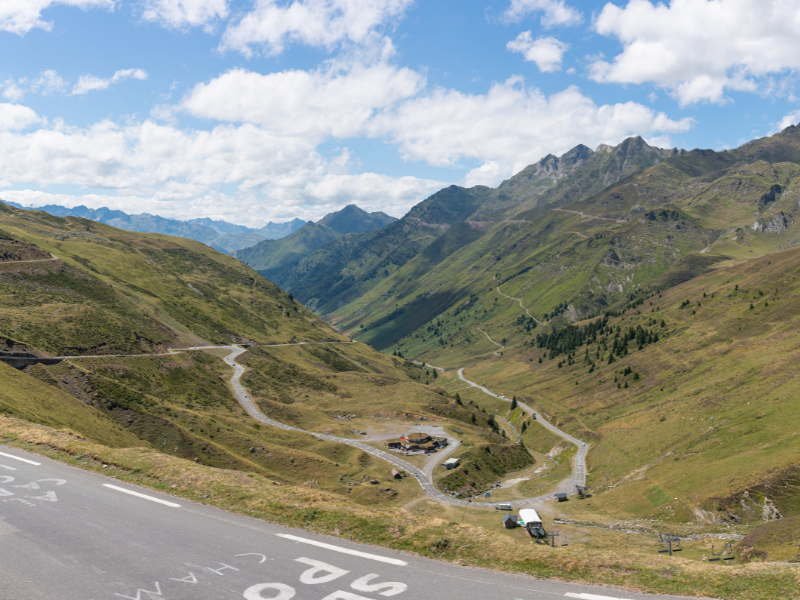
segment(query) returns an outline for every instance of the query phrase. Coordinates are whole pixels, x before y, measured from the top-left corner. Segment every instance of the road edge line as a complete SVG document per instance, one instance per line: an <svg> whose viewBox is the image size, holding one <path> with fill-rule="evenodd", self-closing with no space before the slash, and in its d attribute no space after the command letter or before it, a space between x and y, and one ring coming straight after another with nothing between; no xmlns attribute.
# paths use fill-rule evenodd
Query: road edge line
<svg viewBox="0 0 800 600"><path fill-rule="evenodd" d="M330 550L342 553L387 563L400 566L408 566L407 562L401 560L350 549L330 544L296 536L289 534L275 534L279 537L298 542L316 546Z"/></svg>
<svg viewBox="0 0 800 600"><path fill-rule="evenodd" d="M0 451L0 456L2 456L23 462L33 465L37 466L41 466L42 463L36 462L25 458L19 457L9 454Z"/></svg>
<svg viewBox="0 0 800 600"><path fill-rule="evenodd" d="M105 487L137 497L145 499L175 508L180 508L182 505L138 492L110 484L101 484Z"/></svg>

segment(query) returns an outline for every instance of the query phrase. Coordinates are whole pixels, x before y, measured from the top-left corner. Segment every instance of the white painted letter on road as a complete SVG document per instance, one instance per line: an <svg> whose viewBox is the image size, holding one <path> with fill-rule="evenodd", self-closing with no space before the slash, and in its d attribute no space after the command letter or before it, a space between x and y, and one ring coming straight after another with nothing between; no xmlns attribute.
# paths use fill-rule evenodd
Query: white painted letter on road
<svg viewBox="0 0 800 600"><path fill-rule="evenodd" d="M369 574L354 581L350 586L355 590L363 592L377 592L381 595L387 597L396 595L406 591L407 587L406 583L396 582L387 582L370 584L369 582L380 576L377 574Z"/></svg>
<svg viewBox="0 0 800 600"><path fill-rule="evenodd" d="M244 592L243 597L247 600L290 600L294 597L296 592L291 586L279 583L266 583L252 586ZM265 596L261 593L270 590L277 591L278 595Z"/></svg>
<svg viewBox="0 0 800 600"><path fill-rule="evenodd" d="M27 498L45 501L54 502L58 501L56 494L52 491L48 491L45 495L41 496L27 496Z"/></svg>
<svg viewBox="0 0 800 600"><path fill-rule="evenodd" d="M323 562L307 558L302 557L295 560L299 562L310 565L312 568L305 571L301 574L300 579L301 583L308 584L318 584L327 583L347 574L349 571L327 564Z"/></svg>
<svg viewBox="0 0 800 600"><path fill-rule="evenodd" d="M130 600L142 600L141 594L143 593L148 595L151 600L155 596L162 597L162 595L158 581L155 584L156 590L155 592L142 589L137 589L136 596L134 597L123 595L124 594L115 593L115 595Z"/></svg>
<svg viewBox="0 0 800 600"><path fill-rule="evenodd" d="M329 595L321 600L371 600L371 599L345 591L338 591Z"/></svg>

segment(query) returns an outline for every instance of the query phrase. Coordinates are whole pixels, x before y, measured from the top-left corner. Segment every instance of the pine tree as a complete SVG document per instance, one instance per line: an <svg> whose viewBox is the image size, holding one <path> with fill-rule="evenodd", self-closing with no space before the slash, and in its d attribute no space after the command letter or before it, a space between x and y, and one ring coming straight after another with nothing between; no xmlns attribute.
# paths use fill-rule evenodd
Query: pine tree
<svg viewBox="0 0 800 600"><path fill-rule="evenodd" d="M517 401L515 396L513 396L511 404L511 409L512 411L516 409L518 405Z"/></svg>
<svg viewBox="0 0 800 600"><path fill-rule="evenodd" d="M463 404L459 394L457 393L456 392L455 399L456 403L463 406Z"/></svg>

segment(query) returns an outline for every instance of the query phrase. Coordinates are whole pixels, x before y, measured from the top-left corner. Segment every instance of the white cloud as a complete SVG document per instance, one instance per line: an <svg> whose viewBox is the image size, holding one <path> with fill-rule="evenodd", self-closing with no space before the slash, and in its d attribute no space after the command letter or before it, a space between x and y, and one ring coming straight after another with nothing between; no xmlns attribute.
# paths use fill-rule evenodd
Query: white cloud
<svg viewBox="0 0 800 600"><path fill-rule="evenodd" d="M216 21L227 17L229 13L228 6L228 0L145 0L142 18L148 21L157 22L168 28L178 29L177 28L202 26L207 28Z"/></svg>
<svg viewBox="0 0 800 600"><path fill-rule="evenodd" d="M47 31L52 29L53 23L42 20L41 15L42 11L53 5L63 5L77 7L85 9L98 7L112 9L115 4L115 0L1 0L0 5L0 30L23 35L35 28L43 29Z"/></svg>
<svg viewBox="0 0 800 600"><path fill-rule="evenodd" d="M131 213L151 213L167 218L184 219L207 217L258 228L270 221L289 220L295 218L314 221L353 202L368 212L381 211L399 218L421 200L449 184L441 182L410 177L392 177L371 173L358 175L326 175L293 191L289 201L275 196L266 197L253 193L229 195L212 190L206 193L177 201L173 198L148 195L115 195L91 193L78 195L50 193L44 190L7 190L0 193L0 199L15 202L24 206L38 207L50 204L72 207L82 205L94 208L106 207ZM9 187L11 183L0 180L0 187Z"/></svg>
<svg viewBox="0 0 800 600"><path fill-rule="evenodd" d="M408 176L404 177L394 177L373 173L363 174L330 174L305 186L302 192L309 200L322 204L317 208L317 213L324 209L323 215L353 202L368 212L380 211L399 217L405 214L412 206L431 194L445 187L447 183Z"/></svg>
<svg viewBox="0 0 800 600"><path fill-rule="evenodd" d="M510 5L503 15L503 19L507 22L518 22L530 13L543 12L540 23L546 28L557 26L572 26L581 23L583 19L581 12L569 6L562 0L512 0Z"/></svg>
<svg viewBox="0 0 800 600"><path fill-rule="evenodd" d="M8 78L0 84L1 93L3 97L13 102L17 102L23 99L28 92L39 93L43 95L47 95L58 92L63 92L68 85L55 70L45 70L35 77L23 77L16 81L12 78Z"/></svg>
<svg viewBox="0 0 800 600"><path fill-rule="evenodd" d="M249 56L253 54L253 47L263 48L267 54L280 54L288 43L300 43L312 46L330 48L342 42L364 43L369 40L379 27L389 21L402 15L414 0L292 0L286 3L275 0L256 0L254 9L236 23L229 26L224 33L220 46L221 50L234 50Z"/></svg>
<svg viewBox="0 0 800 600"><path fill-rule="evenodd" d="M773 135L792 125L800 124L800 109L792 112L785 115L777 124L773 129L768 132L768 135Z"/></svg>
<svg viewBox="0 0 800 600"><path fill-rule="evenodd" d="M148 121L120 125L105 120L86 128L69 127L60 122L28 132L17 131L40 120L30 108L0 103L0 178L13 184L35 181L43 190L2 192L5 198L23 203L43 204L56 201L45 191L48 185L73 186L89 190L108 189L109 195L97 194L91 206L112 206L128 211L145 211L178 218L213 214L240 223L298 216L318 218L353 201L370 210L385 210L400 215L424 197L446 184L412 177L391 177L373 173L349 174L350 154L345 150L328 160L315 150L320 140L302 136L279 136L254 125L220 125L209 131L182 130ZM87 195L66 195L55 203L70 205L86 203ZM237 187L232 195L220 191L227 184Z"/></svg>
<svg viewBox="0 0 800 600"><path fill-rule="evenodd" d="M375 111L389 107L401 100L417 95L425 85L425 78L415 71L405 68L399 69L384 63L369 66L355 65L346 70L323 68L313 71L290 70L265 75L241 69L234 69L205 84L198 84L181 103L182 109L197 117L221 121L257 123L280 135L329 136L344 138L360 134Z"/></svg>
<svg viewBox="0 0 800 600"><path fill-rule="evenodd" d="M545 72L554 72L560 70L564 52L569 48L569 45L553 37L545 37L532 40L531 30L519 34L514 40L507 43L507 49L513 52L521 53L524 57L526 61L535 62L540 71Z"/></svg>
<svg viewBox="0 0 800 600"><path fill-rule="evenodd" d="M1 94L4 98L13 102L17 102L23 99L25 95L25 90L20 87L12 78L9 78L0 83Z"/></svg>
<svg viewBox="0 0 800 600"><path fill-rule="evenodd" d="M433 165L453 166L463 159L479 160L482 164L467 175L467 181L495 184L549 153L561 153L581 143L594 147L601 143L615 144L632 135L650 136L687 131L694 123L689 117L676 121L643 105L633 102L598 106L575 86L548 97L537 89L525 87L522 78L516 77L502 83L494 83L486 95L470 95L455 90L437 89L431 94L406 101L393 111L377 116L371 124L371 134L377 137L387 135L399 145L404 158L411 160L424 160Z"/></svg>
<svg viewBox="0 0 800 600"><path fill-rule="evenodd" d="M41 93L45 95L58 92L62 92L68 85L56 70L45 70L37 77L30 82L30 90L37 93Z"/></svg>
<svg viewBox="0 0 800 600"><path fill-rule="evenodd" d="M37 114L33 110L28 107L16 104L0 103L0 131L17 130L23 129L41 121Z"/></svg>
<svg viewBox="0 0 800 600"><path fill-rule="evenodd" d="M611 61L598 59L589 68L590 77L595 81L613 83L652 83L670 90L683 106L705 101L719 103L726 102L726 90L761 92L771 91L776 85L771 77L783 78L786 74L800 70L800 16L796 3L783 0L674 0L668 5L661 3L655 5L646 0L630 0L624 9L608 2L595 20L594 28L599 34L617 37L623 45L623 51Z"/></svg>
<svg viewBox="0 0 800 600"><path fill-rule="evenodd" d="M81 75L78 82L73 86L72 95L80 95L85 94L91 91L103 90L126 79L146 80L148 76L144 70L140 69L127 69L116 71L112 77L108 79L101 78L91 75Z"/></svg>

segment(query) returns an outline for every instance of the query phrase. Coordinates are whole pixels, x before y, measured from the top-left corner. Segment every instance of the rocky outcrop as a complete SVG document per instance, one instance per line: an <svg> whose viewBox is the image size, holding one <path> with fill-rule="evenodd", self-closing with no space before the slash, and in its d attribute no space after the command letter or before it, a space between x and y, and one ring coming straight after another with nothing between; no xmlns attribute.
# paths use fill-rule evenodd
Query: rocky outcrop
<svg viewBox="0 0 800 600"><path fill-rule="evenodd" d="M763 195L761 197L758 202L758 210L762 211L770 204L780 197L783 191L782 186L776 184L771 187L769 191Z"/></svg>
<svg viewBox="0 0 800 600"><path fill-rule="evenodd" d="M760 218L755 221L751 227L753 231L764 233L768 232L775 234L780 234L787 230L789 226L793 221L791 215L788 215L782 211L770 216L771 217Z"/></svg>

